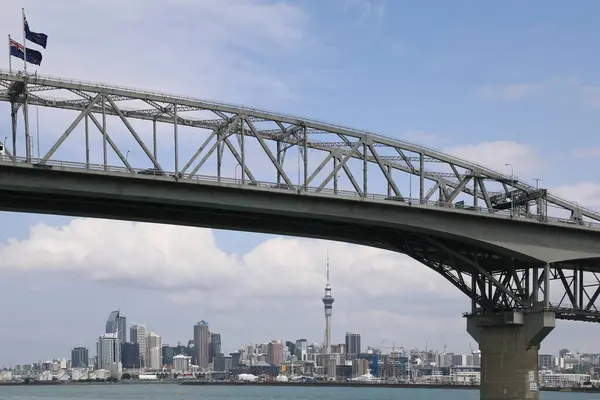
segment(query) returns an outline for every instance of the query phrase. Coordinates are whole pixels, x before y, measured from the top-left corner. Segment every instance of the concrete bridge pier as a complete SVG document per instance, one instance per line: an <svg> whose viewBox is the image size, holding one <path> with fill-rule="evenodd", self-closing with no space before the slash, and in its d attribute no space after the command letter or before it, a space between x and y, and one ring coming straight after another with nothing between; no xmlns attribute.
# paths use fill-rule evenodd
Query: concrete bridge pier
<svg viewBox="0 0 600 400"><path fill-rule="evenodd" d="M480 400L512 400L539 399L538 362L538 355L541 342L555 328L555 313L545 311L510 311L499 314L478 314L467 317L467 332L478 342L481 353L481 377Z"/></svg>

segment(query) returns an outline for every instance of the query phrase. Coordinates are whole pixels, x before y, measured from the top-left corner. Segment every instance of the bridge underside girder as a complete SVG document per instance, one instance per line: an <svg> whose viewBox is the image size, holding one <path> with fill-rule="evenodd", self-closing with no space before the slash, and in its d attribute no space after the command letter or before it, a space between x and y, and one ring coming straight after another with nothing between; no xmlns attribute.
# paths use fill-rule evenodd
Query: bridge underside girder
<svg viewBox="0 0 600 400"><path fill-rule="evenodd" d="M296 214L284 215L266 207L262 210L233 207L216 200L216 192L225 190L235 196L245 196L252 192L242 189L188 185L151 179L143 183L143 193L125 189L132 178L117 178L98 174L91 176L79 173L20 167L0 166L0 209L8 211L41 213L150 222L287 235L340 241L372 246L406 254L440 274L472 300L471 313L496 313L507 310L523 309L532 310L543 309L556 312L557 318L600 322L600 312L596 306L600 290L600 280L592 268L594 259L588 263L543 265L538 261L516 257L511 251L502 252L495 246L490 248L467 241L406 229L399 226L382 226L359 224L350 219L324 219L315 214ZM177 198L198 199L195 201L166 201L151 192L155 188L167 188ZM257 192L266 203L284 201L271 192ZM551 281L559 282L560 293L552 297L558 301L550 301L549 290ZM200 198L212 198L212 203ZM81 179L91 180L83 185Z"/></svg>

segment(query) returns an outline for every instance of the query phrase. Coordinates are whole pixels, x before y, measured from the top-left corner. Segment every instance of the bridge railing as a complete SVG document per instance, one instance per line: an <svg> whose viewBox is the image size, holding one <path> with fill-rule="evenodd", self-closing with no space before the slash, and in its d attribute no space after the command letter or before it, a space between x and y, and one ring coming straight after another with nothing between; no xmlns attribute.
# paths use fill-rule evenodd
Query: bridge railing
<svg viewBox="0 0 600 400"><path fill-rule="evenodd" d="M128 168L124 166L120 166L55 160L48 160L42 163L40 159L32 158L29 163L24 157L16 157L0 156L0 164L9 164L17 166L26 164L35 168L43 168L65 170L85 170L96 173L106 173L145 179L163 179L183 180L200 184L223 185L231 185L246 189L258 188L318 196L337 196L362 200L370 200L401 204L411 206L420 206L453 209L457 211L486 213L513 219L535 219L542 222L546 221L600 228L600 223L594 223L586 221L574 221L566 218L546 217L541 221L537 215L514 214L509 210L491 210L485 207L477 206L477 207L447 202L433 201L399 197L373 193L362 195L354 191L327 188L307 187L303 185L290 185L283 183L260 181L252 181L248 179L221 177L206 175L194 175L148 169Z"/></svg>

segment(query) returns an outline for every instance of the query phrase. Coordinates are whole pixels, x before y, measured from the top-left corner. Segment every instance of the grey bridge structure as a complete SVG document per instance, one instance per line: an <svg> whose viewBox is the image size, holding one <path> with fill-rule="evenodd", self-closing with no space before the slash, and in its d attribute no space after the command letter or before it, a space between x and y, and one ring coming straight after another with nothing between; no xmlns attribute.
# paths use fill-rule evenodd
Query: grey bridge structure
<svg viewBox="0 0 600 400"><path fill-rule="evenodd" d="M478 341L482 354L481 399L538 399L538 352L541 341L555 327L555 319L600 322L600 213L554 195L535 184L435 150L361 130L245 107L129 88L0 70L0 101L10 103L12 131L8 132L0 162L0 210L154 222L319 238L366 245L403 253L431 268L471 299L471 309L466 315L468 332ZM29 114L32 106L64 110L53 112L52 122L44 123L44 150L35 150ZM45 140L48 131L56 131L56 142ZM118 143L129 139L128 150Z"/></svg>

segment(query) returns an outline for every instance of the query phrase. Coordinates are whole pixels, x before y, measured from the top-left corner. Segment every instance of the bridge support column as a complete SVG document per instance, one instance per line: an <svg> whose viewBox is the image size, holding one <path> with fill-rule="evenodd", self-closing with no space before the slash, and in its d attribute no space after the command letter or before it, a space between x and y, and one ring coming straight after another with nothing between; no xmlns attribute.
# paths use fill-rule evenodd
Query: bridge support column
<svg viewBox="0 0 600 400"><path fill-rule="evenodd" d="M538 368L538 355L541 342L555 328L555 314L551 312L539 311L530 312L513 311L500 314L480 314L467 317L467 332L478 342L481 353L481 377L480 400L512 400L539 399Z"/></svg>

